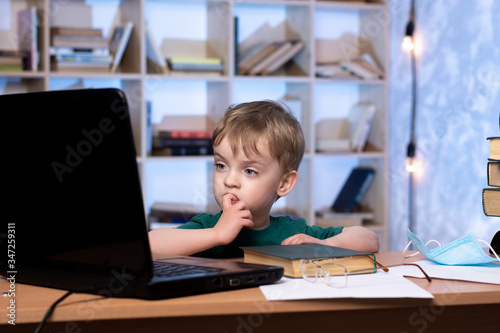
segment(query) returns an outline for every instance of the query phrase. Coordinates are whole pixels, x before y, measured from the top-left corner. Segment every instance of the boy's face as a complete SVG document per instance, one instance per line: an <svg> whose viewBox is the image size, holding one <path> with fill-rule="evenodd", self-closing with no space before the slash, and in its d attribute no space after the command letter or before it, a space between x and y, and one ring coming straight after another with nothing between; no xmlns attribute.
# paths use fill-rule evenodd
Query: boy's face
<svg viewBox="0 0 500 333"><path fill-rule="evenodd" d="M270 209L278 197L277 193L284 173L280 167L278 160L270 155L269 149L267 145L267 140L261 140L257 147L261 155L253 154L250 157L245 155L242 148L238 149L238 154L234 155L226 137L218 145L214 147L214 193L218 205L222 208L222 198L229 193L233 199L232 204L238 201L244 201L250 208L256 228L259 228L259 221L267 221Z"/></svg>

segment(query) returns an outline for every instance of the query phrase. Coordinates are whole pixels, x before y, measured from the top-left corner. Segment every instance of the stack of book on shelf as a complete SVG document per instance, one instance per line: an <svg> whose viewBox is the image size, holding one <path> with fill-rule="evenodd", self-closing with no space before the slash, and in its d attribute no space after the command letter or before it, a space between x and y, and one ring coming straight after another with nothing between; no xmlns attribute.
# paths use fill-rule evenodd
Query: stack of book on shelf
<svg viewBox="0 0 500 333"><path fill-rule="evenodd" d="M347 118L333 119L322 119L316 125L316 150L319 152L346 152L348 151L361 152L365 149L371 129L376 109L375 104L360 102L350 108Z"/></svg>
<svg viewBox="0 0 500 333"><path fill-rule="evenodd" d="M159 123L152 124L146 131L152 135L152 147L151 152L153 156L181 156L204 155L213 155L212 138L212 131L206 129L214 127L212 121L205 115L165 115ZM153 111L147 111L150 113Z"/></svg>
<svg viewBox="0 0 500 333"><path fill-rule="evenodd" d="M288 40L286 41L262 43L249 51L248 54L244 55L238 63L238 75L270 75L282 67L299 53L305 46L304 42L300 40Z"/></svg>
<svg viewBox="0 0 500 333"><path fill-rule="evenodd" d="M328 78L351 79L360 79L373 81L374 80L383 80L385 75L384 72L373 59L369 54L365 53L356 59L350 60L344 60L339 63L329 64L320 63L316 65L316 76Z"/></svg>
<svg viewBox="0 0 500 333"><path fill-rule="evenodd" d="M50 49L52 68L54 71L65 72L79 72L83 71L88 72L115 72L120 62L132 31L133 23L129 22L115 28L111 39L104 37L101 29L86 28L52 27L50 31L51 37L51 49Z"/></svg>
<svg viewBox="0 0 500 333"><path fill-rule="evenodd" d="M158 156L181 156L204 155L213 155L212 138L212 131L208 130L158 130L153 138L153 155Z"/></svg>
<svg viewBox="0 0 500 333"><path fill-rule="evenodd" d="M244 254L244 262L280 266L284 268L284 275L288 277L297 278L302 278L302 273L300 263L300 259L319 260L328 260L321 263L332 263L344 266L348 271L365 270L369 270L373 269L373 274L376 270L376 264L369 257L375 259L374 254L370 253L329 246L320 244L300 244L298 245L278 245L258 246L242 247Z"/></svg>
<svg viewBox="0 0 500 333"><path fill-rule="evenodd" d="M21 71L27 66L26 63L28 59L29 54L26 52L14 51L4 50L0 50L0 71Z"/></svg>
<svg viewBox="0 0 500 333"><path fill-rule="evenodd" d="M361 201L365 195L373 181L375 176L375 170L370 167L357 167L352 170L350 174L336 198L332 206L323 209L316 213L319 218L316 223L321 226L347 226L362 225L364 221L373 219L373 213L369 211L361 206Z"/></svg>
<svg viewBox="0 0 500 333"><path fill-rule="evenodd" d="M216 57L170 57L166 59L168 67L171 75L181 75L194 74L211 75L220 76L224 70L224 66L221 59Z"/></svg>
<svg viewBox="0 0 500 333"><path fill-rule="evenodd" d="M103 71L108 72L112 61L112 57L109 52L109 40L103 36L101 29L83 28L51 27L50 31L51 37L51 49L50 49L52 68L55 71Z"/></svg>
<svg viewBox="0 0 500 333"><path fill-rule="evenodd" d="M150 224L155 223L168 223L172 226L176 226L173 224L178 224L185 223L191 220L194 216L198 215L207 211L206 206L200 205L185 204L181 203L161 202L154 202L150 209L148 220Z"/></svg>

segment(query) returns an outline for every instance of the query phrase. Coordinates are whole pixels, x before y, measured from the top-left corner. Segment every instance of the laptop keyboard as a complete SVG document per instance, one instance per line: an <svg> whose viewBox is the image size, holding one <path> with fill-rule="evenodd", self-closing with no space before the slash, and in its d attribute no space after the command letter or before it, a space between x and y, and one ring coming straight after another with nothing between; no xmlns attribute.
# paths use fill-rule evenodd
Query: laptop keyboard
<svg viewBox="0 0 500 333"><path fill-rule="evenodd" d="M182 264L173 263L157 262L153 262L153 271L155 276L164 277L170 277L182 275L207 274L213 273L217 273L221 271L220 269L211 267L197 266Z"/></svg>

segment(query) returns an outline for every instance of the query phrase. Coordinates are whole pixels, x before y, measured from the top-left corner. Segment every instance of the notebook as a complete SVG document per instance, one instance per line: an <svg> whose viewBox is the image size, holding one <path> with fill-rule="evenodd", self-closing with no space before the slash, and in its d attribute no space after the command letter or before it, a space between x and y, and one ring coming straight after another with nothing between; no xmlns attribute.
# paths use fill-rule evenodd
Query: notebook
<svg viewBox="0 0 500 333"><path fill-rule="evenodd" d="M0 266L2 276L15 275L16 282L62 289L88 292L108 296L159 299L268 284L279 280L283 274L283 267L248 264L235 261L192 257L165 256L153 259L149 245L131 118L139 119L139 114L132 114L124 93L118 89L83 89L7 95L0 96L2 111L2 153L4 157L3 208ZM162 276L156 273L156 265L181 265L181 269L190 268L189 272L178 272L172 276Z"/></svg>

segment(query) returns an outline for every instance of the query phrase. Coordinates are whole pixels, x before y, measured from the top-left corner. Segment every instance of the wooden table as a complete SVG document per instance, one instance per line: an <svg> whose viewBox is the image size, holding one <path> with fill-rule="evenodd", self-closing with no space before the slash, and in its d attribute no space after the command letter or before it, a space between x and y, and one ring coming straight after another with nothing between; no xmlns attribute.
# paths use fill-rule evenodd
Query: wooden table
<svg viewBox="0 0 500 333"><path fill-rule="evenodd" d="M433 294L434 300L410 299L333 299L269 302L264 297L259 288L245 289L156 301L133 299L104 298L87 294L73 294L59 304L42 332L152 332L156 331L171 332L308 332L404 332L491 332L498 331L500 324L498 317L500 310L500 285L485 284L434 279L430 284L424 279L409 278L415 283ZM33 332L51 304L66 292L65 291L19 284L15 285L15 332ZM12 328L8 321L10 297L0 297L0 331L5 332ZM384 264L392 265L402 262L401 252L377 253L377 259ZM0 283L0 293L9 290L9 283L3 279ZM422 259L417 256L410 260Z"/></svg>

